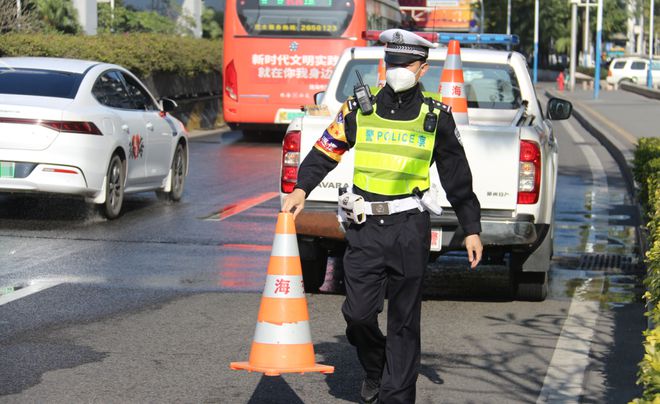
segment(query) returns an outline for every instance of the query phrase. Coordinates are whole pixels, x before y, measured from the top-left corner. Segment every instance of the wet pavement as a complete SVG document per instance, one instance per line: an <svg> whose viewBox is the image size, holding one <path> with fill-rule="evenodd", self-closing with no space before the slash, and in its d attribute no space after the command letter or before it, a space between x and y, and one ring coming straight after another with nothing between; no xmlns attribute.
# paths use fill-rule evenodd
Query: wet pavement
<svg viewBox="0 0 660 404"><path fill-rule="evenodd" d="M6 359L0 372L0 402L153 402L320 403L355 402L361 373L352 349L345 338L340 294L307 295L318 362L337 366L336 374L270 377L229 371L228 362L247 359L268 262L279 203L277 193L280 152L277 144L240 143L237 133L228 132L195 138L191 144L191 170L182 204L161 204L152 194L130 196L122 219L108 223L83 204L64 199L40 200L0 197L0 295L9 296L31 286L34 280L59 283L29 297L0 306L0 356ZM565 391L582 390L583 402L620 403L640 395L635 383L637 362L641 359L641 333L644 327L636 212L624 178L608 151L574 120L555 123L560 152L553 262L550 275L550 295L544 303L514 302L506 265L486 262L475 271L466 270L466 257L459 253L445 256L430 266L426 279L422 367L418 389L418 402L533 402L557 380L571 381ZM576 369L562 367L561 345L568 337L575 351L585 350ZM574 103L579 111L606 111L616 99L591 103L585 94ZM341 291L340 267L331 259L325 291ZM569 325L571 321L589 325L590 334ZM604 119L600 124L604 130L610 126Z"/></svg>

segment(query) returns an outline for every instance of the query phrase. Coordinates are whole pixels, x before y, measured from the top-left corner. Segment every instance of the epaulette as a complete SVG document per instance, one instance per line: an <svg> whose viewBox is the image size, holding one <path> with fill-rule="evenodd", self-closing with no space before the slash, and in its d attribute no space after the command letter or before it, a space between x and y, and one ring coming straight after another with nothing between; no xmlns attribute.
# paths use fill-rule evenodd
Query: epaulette
<svg viewBox="0 0 660 404"><path fill-rule="evenodd" d="M450 106L430 97L426 97L425 99L425 103L430 106L432 105L433 109L439 109L447 113L451 113L451 106Z"/></svg>

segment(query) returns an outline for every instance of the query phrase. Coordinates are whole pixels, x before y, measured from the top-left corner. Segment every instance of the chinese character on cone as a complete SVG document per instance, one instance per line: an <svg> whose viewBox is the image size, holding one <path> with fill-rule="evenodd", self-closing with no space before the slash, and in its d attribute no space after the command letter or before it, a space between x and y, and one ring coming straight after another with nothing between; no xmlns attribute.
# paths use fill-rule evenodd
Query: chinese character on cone
<svg viewBox="0 0 660 404"><path fill-rule="evenodd" d="M460 43L456 40L450 40L446 58L442 73L440 87L440 91L442 98L442 102L452 107L452 114L457 125L469 125L468 117L467 100L464 87L464 81L460 51Z"/></svg>
<svg viewBox="0 0 660 404"><path fill-rule="evenodd" d="M292 213L279 213L274 241L268 268L266 283L263 293L255 332L248 362L231 362L230 369L261 372L269 376L275 376L284 373L301 373L310 372L333 373L335 367L316 364L309 324L309 318L304 291L302 273L293 218Z"/></svg>

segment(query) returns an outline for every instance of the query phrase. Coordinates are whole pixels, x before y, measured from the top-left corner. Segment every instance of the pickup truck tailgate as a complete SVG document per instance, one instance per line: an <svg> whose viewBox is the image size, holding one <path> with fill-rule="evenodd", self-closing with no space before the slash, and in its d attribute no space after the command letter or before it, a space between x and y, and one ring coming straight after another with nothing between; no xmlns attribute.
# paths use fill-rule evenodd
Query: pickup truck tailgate
<svg viewBox="0 0 660 404"><path fill-rule="evenodd" d="M473 189L479 200L482 209L503 210L515 211L517 202L519 163L519 148L520 128L515 126L472 126L459 126L460 134L473 176ZM444 207L451 207L441 187L440 204ZM434 166L431 171L432 181L439 183L437 171Z"/></svg>
<svg viewBox="0 0 660 404"><path fill-rule="evenodd" d="M473 187L483 209L508 210L512 211L516 210L518 182L519 158L519 128L514 126L460 126L459 131L473 175ZM350 185L352 178L354 155L352 150L343 156L339 165L331 172L327 176L309 196L307 200L316 201L337 202L338 187ZM301 161L312 147L329 123L329 119L325 117L306 117L303 121L303 131L306 135L301 138ZM451 207L441 187L439 201L442 207ZM432 181L439 183L437 171L434 165L431 170Z"/></svg>

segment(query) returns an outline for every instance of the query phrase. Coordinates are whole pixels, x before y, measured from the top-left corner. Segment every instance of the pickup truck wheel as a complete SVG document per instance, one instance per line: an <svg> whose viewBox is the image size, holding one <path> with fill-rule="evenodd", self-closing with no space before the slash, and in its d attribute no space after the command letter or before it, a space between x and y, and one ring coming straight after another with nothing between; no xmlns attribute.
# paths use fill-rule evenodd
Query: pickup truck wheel
<svg viewBox="0 0 660 404"><path fill-rule="evenodd" d="M517 300L530 301L542 301L546 299L548 291L548 277L546 272L519 272L516 277L515 287Z"/></svg>
<svg viewBox="0 0 660 404"><path fill-rule="evenodd" d="M318 292L325 280L328 258L328 251L320 246L313 240L307 240L298 238L298 244L301 263L305 292L310 293Z"/></svg>

